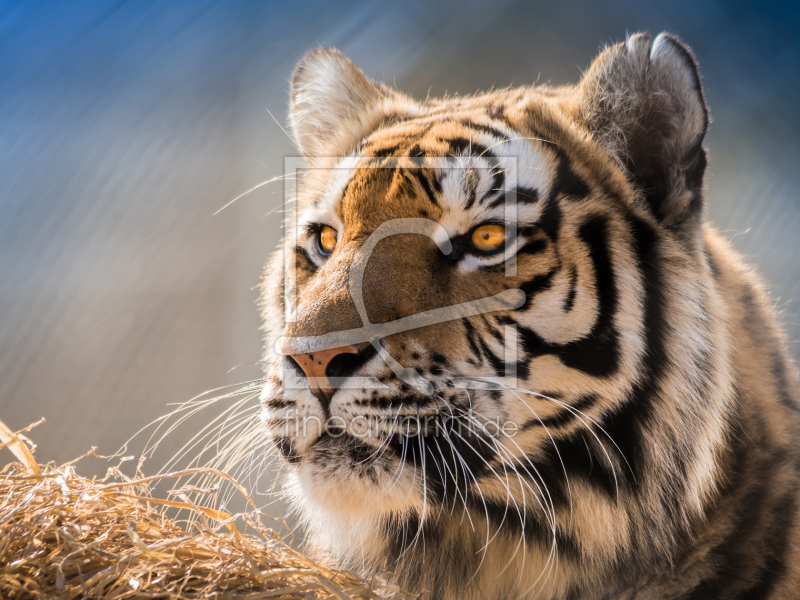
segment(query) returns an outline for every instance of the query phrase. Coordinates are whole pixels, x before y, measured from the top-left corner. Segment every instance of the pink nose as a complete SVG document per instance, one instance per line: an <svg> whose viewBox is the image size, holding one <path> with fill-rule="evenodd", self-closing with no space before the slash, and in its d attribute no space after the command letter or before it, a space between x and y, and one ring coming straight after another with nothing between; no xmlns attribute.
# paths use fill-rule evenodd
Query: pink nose
<svg viewBox="0 0 800 600"><path fill-rule="evenodd" d="M290 348L285 349L284 353L290 356L304 372L308 380L312 392L323 404L326 410L335 390L328 377L328 368L332 360L336 357L343 354L358 354L359 350L351 345L347 345L309 353L296 353Z"/></svg>

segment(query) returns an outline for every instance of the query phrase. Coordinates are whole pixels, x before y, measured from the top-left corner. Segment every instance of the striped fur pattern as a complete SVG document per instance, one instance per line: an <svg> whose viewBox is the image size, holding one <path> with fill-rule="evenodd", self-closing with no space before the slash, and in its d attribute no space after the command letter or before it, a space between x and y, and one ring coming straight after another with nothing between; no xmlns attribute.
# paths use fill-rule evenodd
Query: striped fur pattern
<svg viewBox="0 0 800 600"><path fill-rule="evenodd" d="M337 50L314 49L299 64L292 80L290 119L297 142L311 166L298 189L299 235L269 263L263 286L266 380L262 395L264 428L285 459L285 490L308 530L310 547L332 566L388 576L401 587L433 599L788 599L800 596L800 518L797 511L799 419L797 374L761 282L704 219L702 188L706 157L702 142L710 121L691 52L673 36L638 34L601 52L578 86L507 89L471 97L416 101L371 80ZM377 352L368 352L348 374L373 378L380 385L339 388L325 409L305 384L289 386L286 377L303 378L293 362L273 349L280 336L315 336L362 326L348 286L349 269L365 240L384 222L399 218L429 219L443 226L454 246L447 256L427 237L405 233L384 239L371 255L364 278L364 300L371 323L381 323L519 288L526 293L522 307L461 318L390 335L380 342L392 359L421 373L433 386L430 394L399 379ZM464 240L480 223L502 222L510 187L517 219L515 236L501 254L474 254ZM337 230L337 249L328 257L319 254L313 235L324 224ZM286 319L285 256L296 266L294 319ZM306 419L336 418L344 434L335 436L297 426ZM412 436L400 424L418 416L429 417ZM366 437L355 430L364 421L376 425Z"/></svg>

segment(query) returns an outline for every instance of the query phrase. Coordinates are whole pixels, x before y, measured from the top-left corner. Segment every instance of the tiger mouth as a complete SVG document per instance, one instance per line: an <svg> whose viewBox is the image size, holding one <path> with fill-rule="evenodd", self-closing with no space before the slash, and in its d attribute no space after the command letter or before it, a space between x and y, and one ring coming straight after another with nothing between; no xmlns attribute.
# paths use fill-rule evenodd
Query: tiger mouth
<svg viewBox="0 0 800 600"><path fill-rule="evenodd" d="M350 458L350 466L360 465L368 466L378 463L388 455L394 458L402 458L403 454L402 449L405 443L403 434L395 434L381 441L376 445L369 444L343 430L325 431L306 449L305 456L314 457L312 460L324 459L329 452L336 451L348 451Z"/></svg>
<svg viewBox="0 0 800 600"><path fill-rule="evenodd" d="M368 443L363 438L352 433L341 427L329 427L322 431L309 449L319 446L328 447L341 447L359 445L374 450L376 446L380 448L386 448L401 449L405 446L420 438L427 440L433 439L441 434L440 424L433 428L421 429L414 431L396 431L392 433L378 433L375 445Z"/></svg>
<svg viewBox="0 0 800 600"><path fill-rule="evenodd" d="M374 435L365 437L357 435L341 426L327 426L306 450L305 455L314 450L318 452L326 450L345 449L358 453L364 452L371 457L369 462L377 461L388 451L392 456L402 459L425 451L426 446L438 448L453 444L454 440L459 439L468 442L470 439L482 446L492 437L490 432L471 425L468 419L450 414L439 413L425 416L423 425L406 428L402 430L396 427L389 431L378 432Z"/></svg>

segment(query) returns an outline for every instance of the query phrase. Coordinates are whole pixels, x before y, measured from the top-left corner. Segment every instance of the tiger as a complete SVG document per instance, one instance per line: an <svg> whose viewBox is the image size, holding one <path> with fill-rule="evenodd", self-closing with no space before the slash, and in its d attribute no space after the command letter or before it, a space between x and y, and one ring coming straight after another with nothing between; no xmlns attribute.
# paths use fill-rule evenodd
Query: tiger
<svg viewBox="0 0 800 600"><path fill-rule="evenodd" d="M800 386L778 318L762 281L705 219L704 181L708 153L702 144L711 121L693 52L674 35L637 33L601 50L576 86L535 85L420 101L371 79L339 50L312 48L296 66L290 82L289 125L305 165L297 169L284 240L266 266L259 300L264 332L264 381L259 400L263 435L280 459L282 491L307 535L305 549L322 564L383 581L397 591L434 599L630 599L739 600L800 598L800 518L798 514Z"/></svg>

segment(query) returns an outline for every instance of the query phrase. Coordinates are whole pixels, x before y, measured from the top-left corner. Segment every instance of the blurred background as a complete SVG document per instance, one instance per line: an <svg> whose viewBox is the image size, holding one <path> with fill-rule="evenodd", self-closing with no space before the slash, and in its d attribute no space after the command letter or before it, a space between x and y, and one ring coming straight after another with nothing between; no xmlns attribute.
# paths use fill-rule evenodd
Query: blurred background
<svg viewBox="0 0 800 600"><path fill-rule="evenodd" d="M285 157L297 154L278 122L285 125L289 76L296 61L314 45L338 45L370 75L419 97L538 82L576 83L602 44L623 40L627 32L668 30L682 37L697 53L714 122L706 142L712 156L707 180L711 219L762 272L783 315L795 356L800 357L800 158L800 11L798 3L676 0L672 2L524 2L519 0L432 2L292 2L215 0L54 2L0 0L0 418L16 430L44 416L48 420L32 432L40 462L66 462L96 445L101 453L113 453L142 427L205 390L258 378L260 339L256 303L261 266L281 237L282 182L270 183L214 214L246 190L283 172ZM143 468L153 474L191 435L228 405L225 399L202 412L167 438L160 453ZM81 463L82 474L104 473L108 464L96 458ZM129 452L140 452L147 437L136 437ZM272 476L268 470L262 479L265 490Z"/></svg>

